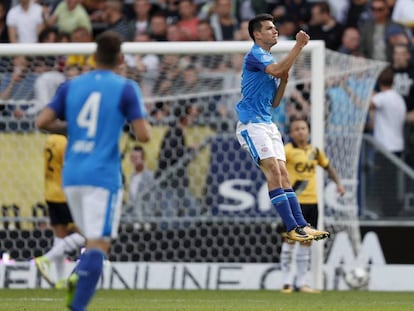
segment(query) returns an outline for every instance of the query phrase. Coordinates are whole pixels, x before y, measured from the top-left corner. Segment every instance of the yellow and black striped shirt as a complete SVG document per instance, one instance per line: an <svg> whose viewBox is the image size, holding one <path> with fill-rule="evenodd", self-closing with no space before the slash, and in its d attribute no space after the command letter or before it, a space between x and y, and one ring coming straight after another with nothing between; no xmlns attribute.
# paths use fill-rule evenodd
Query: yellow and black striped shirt
<svg viewBox="0 0 414 311"><path fill-rule="evenodd" d="M317 204L317 195L316 168L318 164L325 169L329 166L329 160L323 151L322 151L316 147L309 144L305 149L299 148L292 143L285 144L286 160L286 167L289 174L289 177L292 187L296 193L299 203L304 204Z"/></svg>
<svg viewBox="0 0 414 311"><path fill-rule="evenodd" d="M47 138L44 149L44 161L45 183L45 200L51 202L62 203L66 201L62 186L62 173L64 158L65 149L67 144L67 140L65 136L61 135L52 134Z"/></svg>

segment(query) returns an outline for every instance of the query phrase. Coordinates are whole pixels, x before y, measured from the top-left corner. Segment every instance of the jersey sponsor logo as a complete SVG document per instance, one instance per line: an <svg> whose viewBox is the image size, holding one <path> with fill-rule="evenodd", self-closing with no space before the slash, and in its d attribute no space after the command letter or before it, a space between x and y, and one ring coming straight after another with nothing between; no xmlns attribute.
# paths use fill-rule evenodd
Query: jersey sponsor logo
<svg viewBox="0 0 414 311"><path fill-rule="evenodd" d="M94 149L95 143L92 141L85 141L81 140L75 142L72 148L73 151L79 153L89 153Z"/></svg>
<svg viewBox="0 0 414 311"><path fill-rule="evenodd" d="M303 173L308 172L310 173L315 171L315 165L311 163L307 163L299 162L294 167L296 172L299 173Z"/></svg>

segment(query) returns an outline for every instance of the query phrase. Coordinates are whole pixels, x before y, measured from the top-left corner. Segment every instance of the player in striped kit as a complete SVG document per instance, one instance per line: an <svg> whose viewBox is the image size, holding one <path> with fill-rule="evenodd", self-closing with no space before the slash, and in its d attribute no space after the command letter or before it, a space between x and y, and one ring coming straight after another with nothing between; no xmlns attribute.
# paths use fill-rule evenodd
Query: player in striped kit
<svg viewBox="0 0 414 311"><path fill-rule="evenodd" d="M35 262L36 266L43 277L50 285L58 288L62 288L66 286L65 263L65 256L79 249L85 245L85 239L82 235L78 233L68 206L66 200L62 185L62 174L64 154L67 143L67 139L64 135L52 134L47 137L44 149L44 168L45 184L44 195L48 210L51 225L55 234L53 246L47 253L42 256L35 258ZM50 275L50 269L51 263L54 263L56 271L57 282L54 282Z"/></svg>
<svg viewBox="0 0 414 311"><path fill-rule="evenodd" d="M290 119L289 132L291 141L285 145L286 159L286 166L292 185L292 187L296 194L304 217L312 226L316 227L318 222L318 205L316 175L316 169L319 165L328 172L328 176L334 181L337 187L337 192L342 197L345 193L345 189L342 184L335 169L330 163L324 152L309 142L310 134L309 125L305 116L297 116ZM281 249L280 260L283 282L283 286L282 293L290 293L294 290L306 293L319 293L319 291L310 287L307 282L306 276L310 267L311 251L311 241L296 243L285 234L283 234L283 241ZM294 254L296 254L296 276L291 275L291 268Z"/></svg>

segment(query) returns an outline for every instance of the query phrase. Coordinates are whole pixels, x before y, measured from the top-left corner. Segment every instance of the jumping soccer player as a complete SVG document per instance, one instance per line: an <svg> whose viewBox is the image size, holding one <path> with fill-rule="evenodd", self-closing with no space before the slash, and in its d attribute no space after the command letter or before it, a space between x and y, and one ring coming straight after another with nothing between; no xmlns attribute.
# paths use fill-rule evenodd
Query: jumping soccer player
<svg viewBox="0 0 414 311"><path fill-rule="evenodd" d="M283 221L287 229L288 238L297 241L304 241L329 237L329 232L317 230L308 225L303 216L295 194L291 187L285 165L286 157L280 132L272 121L272 109L277 107L283 97L288 80L289 71L302 49L308 42L310 38L304 31L299 31L296 36L296 43L286 57L279 62L275 62L270 50L278 41L278 32L274 24L273 16L269 14L259 14L248 22L249 34L255 43L244 59L241 88L242 98L236 107L239 120L236 131L238 140L242 147L248 150L255 162L261 169L267 181L270 199Z"/></svg>

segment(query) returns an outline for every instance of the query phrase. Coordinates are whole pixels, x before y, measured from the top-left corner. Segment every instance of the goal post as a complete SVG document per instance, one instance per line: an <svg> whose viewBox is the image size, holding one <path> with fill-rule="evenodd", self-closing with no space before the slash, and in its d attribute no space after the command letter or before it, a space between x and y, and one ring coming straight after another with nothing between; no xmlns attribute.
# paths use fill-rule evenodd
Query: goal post
<svg viewBox="0 0 414 311"><path fill-rule="evenodd" d="M278 262L281 239L275 232L274 223L281 221L270 205L263 177L235 142L234 127L235 122L234 107L240 96L240 60L251 47L253 42L241 41L226 42L161 42L123 43L122 48L128 66L122 73L140 84L154 129L154 141L144 146L147 153L147 167L156 172L162 137L175 119L172 113L177 107L194 104L201 108L199 119L186 132L187 143L198 146L193 155L183 157L162 174L156 183L141 195L153 198L149 207L145 206L125 218L126 222L155 225L160 230L154 233L155 242L150 239L144 243L156 243L142 247L145 260L171 261L171 253L178 252L182 261L189 261L274 262ZM341 231L347 232L357 252L360 243L358 222L357 183L359 149L370 96L378 73L384 67L383 63L353 57L326 50L323 41L311 40L304 48L292 70L282 107L275 111L274 119L281 127L282 134L287 136L283 128L292 109L306 109L293 101L292 92L300 90L310 104L311 134L312 143L325 151L345 183L347 194L345 199L337 199L322 169L318 169L319 228L325 227L334 234ZM30 215L30 207L42 200L42 164L41 153L44 136L32 128L21 128L21 120L16 120L4 109L0 121L5 124L0 133L5 152L0 153L0 169L7 173L7 187L0 202L4 207L16 203L24 211L22 216ZM41 57L66 57L70 55L91 55L96 47L95 43L43 43L39 44L0 44L0 60L6 59L6 65L0 65L0 76L5 79L14 70L10 58L19 55L26 56L33 63ZM189 176L189 192L200 205L191 212L179 205L175 211L165 211L163 201L153 189L168 180L184 167ZM326 241L314 243L312 285L323 289L323 263L330 250L332 238ZM128 184L131 171L128 155L133 145L126 132L121 143L124 173ZM0 105L7 106L20 105L27 106L38 99L29 94L0 101ZM295 41L281 41L271 49L278 61L293 48ZM178 241L166 242L171 235L170 229L180 231ZM37 65L30 65L26 70L37 74ZM121 258L143 258L130 252ZM117 243L115 250L124 250ZM136 206L129 206L130 210L137 210ZM241 235L228 238L228 234ZM189 239L181 243L183 237ZM194 233L202 235L194 237Z"/></svg>

